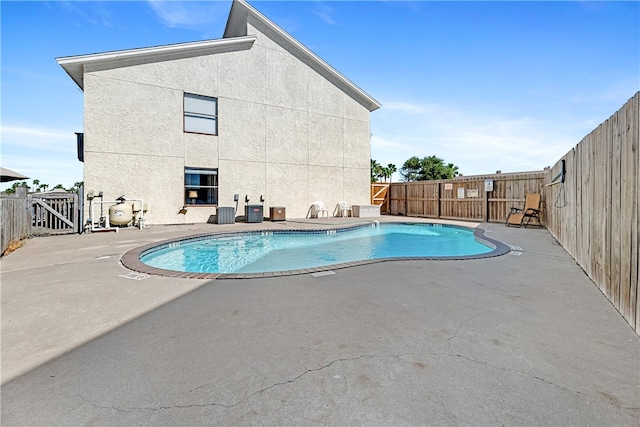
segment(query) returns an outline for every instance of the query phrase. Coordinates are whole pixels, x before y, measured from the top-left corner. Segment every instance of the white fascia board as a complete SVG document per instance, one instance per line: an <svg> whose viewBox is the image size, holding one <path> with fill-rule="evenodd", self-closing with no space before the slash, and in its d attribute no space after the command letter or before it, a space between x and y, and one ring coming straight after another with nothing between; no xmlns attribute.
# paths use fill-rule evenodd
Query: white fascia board
<svg viewBox="0 0 640 427"><path fill-rule="evenodd" d="M83 82L84 66L91 64L114 62L127 59L141 59L175 53L205 54L213 50L228 47L240 47L244 45L251 46L256 40L255 36L240 37L174 44L154 47L115 51L84 55L55 58L58 63L76 83L83 90Z"/></svg>
<svg viewBox="0 0 640 427"><path fill-rule="evenodd" d="M344 84L348 87L367 104L371 112L381 107L381 104L351 81L305 46L275 24L269 19L250 5L244 0L233 0L232 8L225 31L225 36L231 29L232 23L239 23L244 21L233 15L244 12L250 14L257 19L264 25L293 46L312 62ZM241 6L237 10L235 6Z"/></svg>

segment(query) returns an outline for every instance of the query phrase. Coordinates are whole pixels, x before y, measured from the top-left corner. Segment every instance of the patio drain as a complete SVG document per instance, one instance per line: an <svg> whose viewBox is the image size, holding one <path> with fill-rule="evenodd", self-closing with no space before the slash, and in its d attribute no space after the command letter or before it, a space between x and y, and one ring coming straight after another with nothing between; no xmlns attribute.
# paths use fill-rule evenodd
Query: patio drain
<svg viewBox="0 0 640 427"><path fill-rule="evenodd" d="M510 246L511 251L510 249L509 255L516 256L521 256L524 251L522 247L516 246Z"/></svg>
<svg viewBox="0 0 640 427"><path fill-rule="evenodd" d="M310 274L314 277L319 277L331 275L335 275L336 273L333 271L321 271L323 272L318 272Z"/></svg>

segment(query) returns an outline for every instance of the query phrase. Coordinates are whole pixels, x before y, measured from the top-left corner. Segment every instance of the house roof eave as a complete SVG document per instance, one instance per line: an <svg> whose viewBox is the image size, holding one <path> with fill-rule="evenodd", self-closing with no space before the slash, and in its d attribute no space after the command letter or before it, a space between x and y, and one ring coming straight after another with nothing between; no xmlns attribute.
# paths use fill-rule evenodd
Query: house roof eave
<svg viewBox="0 0 640 427"><path fill-rule="evenodd" d="M126 50L112 51L92 54L55 58L58 63L74 81L80 89L84 90L84 69L86 65L93 64L115 62L127 59L142 59L166 54L177 53L183 54L187 53L196 54L200 52L203 54L213 49L218 49L228 47L240 47L244 45L251 45L256 41L256 36L239 37L192 42Z"/></svg>
<svg viewBox="0 0 640 427"><path fill-rule="evenodd" d="M233 0L232 6L224 33L222 38L232 37L238 33L241 27L246 21L246 16L249 14L291 45L295 49L311 62L346 86L371 112L381 107L379 102L334 68L293 37L283 30L269 19L250 5L244 0Z"/></svg>

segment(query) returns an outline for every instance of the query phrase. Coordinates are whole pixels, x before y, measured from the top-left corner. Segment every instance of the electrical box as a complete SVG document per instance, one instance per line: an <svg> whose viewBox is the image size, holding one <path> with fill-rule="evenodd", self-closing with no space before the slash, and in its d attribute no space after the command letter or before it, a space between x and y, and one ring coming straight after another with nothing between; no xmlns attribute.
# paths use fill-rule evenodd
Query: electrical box
<svg viewBox="0 0 640 427"><path fill-rule="evenodd" d="M271 221L285 221L286 219L286 211L285 207L270 207L270 214L269 216Z"/></svg>
<svg viewBox="0 0 640 427"><path fill-rule="evenodd" d="M245 214L246 222L251 223L259 223L263 221L263 205L245 205Z"/></svg>
<svg viewBox="0 0 640 427"><path fill-rule="evenodd" d="M216 224L231 224L235 223L235 208L231 207L218 207L216 211Z"/></svg>

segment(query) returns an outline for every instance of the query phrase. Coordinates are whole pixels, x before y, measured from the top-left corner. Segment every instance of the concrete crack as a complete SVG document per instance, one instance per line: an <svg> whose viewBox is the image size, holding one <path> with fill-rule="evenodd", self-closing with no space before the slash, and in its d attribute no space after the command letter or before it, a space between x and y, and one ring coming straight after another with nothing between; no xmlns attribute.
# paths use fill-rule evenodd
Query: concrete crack
<svg viewBox="0 0 640 427"><path fill-rule="evenodd" d="M78 395L83 401L98 409L109 409L114 410L120 412L131 412L131 410L127 410L112 406L102 406L86 398L82 395Z"/></svg>
<svg viewBox="0 0 640 427"><path fill-rule="evenodd" d="M451 343L456 337L458 333L462 330L465 325L483 315L488 313L495 312L495 310L487 310L476 314L466 319L459 325L451 336L446 341L448 346L444 350L436 353L432 353L433 356L438 356L445 355L464 359L474 363L482 364L494 369L511 372L528 377L568 392L580 395L587 396L586 393L557 384L542 377L519 370L494 365L488 362L482 360L474 359L464 355L450 352L451 348ZM626 407L616 402L609 402L612 404L622 409L637 411L640 408L634 407ZM512 301L509 307L505 308L506 310L512 307L514 302Z"/></svg>
<svg viewBox="0 0 640 427"><path fill-rule="evenodd" d="M508 307L503 308L499 310L488 310L482 311L466 319L458 326L453 334L447 340L447 348L439 353L432 353L433 355L437 355L444 354L449 352L451 348L451 341L456 338L457 335L464 326L468 323L487 313L496 313L502 311L510 310L514 306L514 301L512 300Z"/></svg>
<svg viewBox="0 0 640 427"><path fill-rule="evenodd" d="M483 311L465 320L458 326L453 334L448 338L447 339L447 348L441 352L439 353L434 353L437 354L442 354L447 353L450 351L451 345L451 341L456 338L457 335L462 328L468 323L484 314L491 312L492 311Z"/></svg>
<svg viewBox="0 0 640 427"><path fill-rule="evenodd" d="M459 332L466 324L487 313L494 312L494 310L486 310L470 317L465 320L457 327L455 331L447 340L447 345L446 349L440 352L431 354L436 356L443 355L447 355L452 357L456 357L464 359L474 363L482 364L490 367L494 369L499 369L505 371L515 372L515 373L529 377L569 392L580 394L585 394L578 391L572 390L549 381L541 377L517 370L493 365L488 362L471 358L470 357L455 353L450 353L452 340L454 340ZM513 306L513 300L510 305L507 309Z"/></svg>
<svg viewBox="0 0 640 427"><path fill-rule="evenodd" d="M186 409L196 407L220 407L228 409L233 408L241 404L259 394L266 392L271 389L282 386L294 383L308 374L324 370L338 363L344 362L355 361L363 359L388 358L398 358L413 354L407 353L396 355L364 355L348 358L342 358L336 359L320 367L307 370L289 380L275 383L253 392L246 396L231 404L227 404L216 402L203 403L199 404L178 405L151 407L132 407L120 408L113 406L101 406L93 402L81 395L79 397L84 401L97 408L104 409L111 409L120 412L129 412L137 410L142 410L155 411L171 409ZM189 393L204 387L204 385L189 390Z"/></svg>
<svg viewBox="0 0 640 427"><path fill-rule="evenodd" d="M585 393L575 390L570 389L564 386L557 384L542 377L525 372L520 370L498 366L492 364L488 362L476 359L471 358L460 354L449 354L449 356L461 358L472 362L482 364L490 367L494 369L498 369L504 371L511 372L531 378L542 382L568 392L584 395Z"/></svg>
<svg viewBox="0 0 640 427"><path fill-rule="evenodd" d="M497 366L485 361L471 358L460 354L448 354L448 356L461 358L469 361L487 366L493 369L516 373L516 374L528 377L564 391L575 394L593 398L597 398L596 396L576 390L571 389L565 386L555 383L537 375L532 374L516 369ZM640 409L637 407L629 407L621 405L619 402L613 401L610 397L606 400L611 404L622 409L636 411Z"/></svg>
<svg viewBox="0 0 640 427"><path fill-rule="evenodd" d="M386 358L397 358L405 356L410 354L406 354L377 356L379 355L365 355L349 358L342 358L336 359L320 367L306 370L306 371L291 379L286 381L275 383L262 389L256 391L252 393L228 407L233 407L243 402L252 398L252 397L265 392L273 388L293 383L297 381L301 378L311 373L321 371L337 363L343 362L354 361L363 359Z"/></svg>

